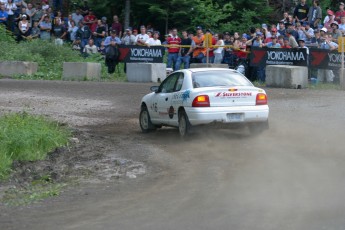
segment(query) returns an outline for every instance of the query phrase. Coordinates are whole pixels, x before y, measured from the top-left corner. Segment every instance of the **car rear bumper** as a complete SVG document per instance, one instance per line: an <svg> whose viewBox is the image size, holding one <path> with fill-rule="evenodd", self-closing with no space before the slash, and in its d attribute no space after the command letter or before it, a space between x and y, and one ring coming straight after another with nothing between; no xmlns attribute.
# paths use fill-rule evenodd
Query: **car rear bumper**
<svg viewBox="0 0 345 230"><path fill-rule="evenodd" d="M235 123L264 122L268 120L269 110L268 105L262 105L258 106L252 106L230 107L186 107L184 108L190 121L191 125L198 125L214 123Z"/></svg>

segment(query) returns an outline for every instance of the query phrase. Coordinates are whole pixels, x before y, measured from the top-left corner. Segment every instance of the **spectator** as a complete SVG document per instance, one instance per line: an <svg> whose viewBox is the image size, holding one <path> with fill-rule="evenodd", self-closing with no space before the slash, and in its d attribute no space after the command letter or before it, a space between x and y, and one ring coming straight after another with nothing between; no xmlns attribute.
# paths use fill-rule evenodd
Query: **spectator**
<svg viewBox="0 0 345 230"><path fill-rule="evenodd" d="M278 37L277 39L277 35L276 37L275 35L271 37L272 39L272 41L266 44L266 47L271 48L281 48L281 46L277 41Z"/></svg>
<svg viewBox="0 0 345 230"><path fill-rule="evenodd" d="M193 48L193 59L195 62L202 63L202 61L205 56L206 52L206 48L203 46L204 38L203 32L201 27L199 26L196 28L197 30L196 36L193 37L194 45L195 45Z"/></svg>
<svg viewBox="0 0 345 230"><path fill-rule="evenodd" d="M40 29L40 38L43 40L50 40L51 36L50 33L52 28L52 24L51 23L48 15L46 14L44 15L43 15L39 23Z"/></svg>
<svg viewBox="0 0 345 230"><path fill-rule="evenodd" d="M339 31L339 26L337 22L338 21L334 21L331 25L331 31L332 41L336 43L338 43L338 38L343 36L342 35L341 31Z"/></svg>
<svg viewBox="0 0 345 230"><path fill-rule="evenodd" d="M314 30L310 27L309 22L304 22L304 27L302 27L302 30L306 37L306 41L305 39L306 44L312 43L311 42L311 40L314 36Z"/></svg>
<svg viewBox="0 0 345 230"><path fill-rule="evenodd" d="M147 36L148 34L149 38L152 38L152 31L147 31Z"/></svg>
<svg viewBox="0 0 345 230"><path fill-rule="evenodd" d="M252 74L251 79L255 79L261 82L265 82L265 66L257 66L259 67L254 67L253 70ZM256 35L255 39L252 39L252 47L263 47L263 33L261 32L257 32Z"/></svg>
<svg viewBox="0 0 345 230"><path fill-rule="evenodd" d="M302 48L306 49L306 52L308 56L309 54L309 49L305 44L305 40L302 38L301 37L298 41L299 47Z"/></svg>
<svg viewBox="0 0 345 230"><path fill-rule="evenodd" d="M179 52L178 59L176 64L176 68L178 71L181 67L181 64L183 64L183 68L186 69L188 69L190 64L190 60L191 56L190 55L192 52L193 41L188 35L187 31L185 30L183 31L182 32L181 45L184 46L191 46L189 47L181 47L181 48Z"/></svg>
<svg viewBox="0 0 345 230"><path fill-rule="evenodd" d="M300 0L300 4L295 7L294 14L293 16L296 22L301 22L307 21L308 11L309 11L309 7L306 3L306 0Z"/></svg>
<svg viewBox="0 0 345 230"><path fill-rule="evenodd" d="M240 44L239 50L240 49L241 51L245 51L247 50L247 46L248 36L245 34L243 34L242 37Z"/></svg>
<svg viewBox="0 0 345 230"><path fill-rule="evenodd" d="M27 5L26 12L25 12L28 17L31 27L33 25L33 21L32 19L35 13L36 9L34 8L33 7L32 3L28 3Z"/></svg>
<svg viewBox="0 0 345 230"><path fill-rule="evenodd" d="M136 40L135 41L137 45L145 45L146 41L150 38L149 37L146 33L146 29L145 26L142 25L140 28L141 33L136 36Z"/></svg>
<svg viewBox="0 0 345 230"><path fill-rule="evenodd" d="M335 50L339 47L338 46L335 42L332 41L332 37L330 34L329 36L325 33L324 32L322 37L321 35L321 43L320 48L322 49L331 50L329 51ZM326 69L318 69L317 77L319 82L325 82L323 81L329 82L333 82L334 77L335 77L332 70Z"/></svg>
<svg viewBox="0 0 345 230"><path fill-rule="evenodd" d="M81 44L82 48L84 48L86 44L87 44L89 39L91 38L92 34L91 30L90 29L87 25L84 25L83 21L80 21L79 23L79 27L77 31L76 36L81 38Z"/></svg>
<svg viewBox="0 0 345 230"><path fill-rule="evenodd" d="M83 4L84 3L80 8L81 13L83 17L87 16L89 14L90 8L88 4L88 1L86 0L84 0Z"/></svg>
<svg viewBox="0 0 345 230"><path fill-rule="evenodd" d="M340 25L341 21L341 18L345 16L345 12L344 8L345 4L342 2L340 2L339 5L339 12L338 10L335 14L335 19Z"/></svg>
<svg viewBox="0 0 345 230"><path fill-rule="evenodd" d="M153 37L148 39L145 43L148 47L153 46L161 45L161 41L158 39L160 34L158 31L154 31L153 33Z"/></svg>
<svg viewBox="0 0 345 230"><path fill-rule="evenodd" d="M289 45L293 48L297 48L298 46L298 45L294 36L292 35L293 31L292 29L288 29L286 32L286 34L289 40Z"/></svg>
<svg viewBox="0 0 345 230"><path fill-rule="evenodd" d="M283 39L284 45L280 47L283 48L292 48L289 43L289 38L288 37L284 37Z"/></svg>
<svg viewBox="0 0 345 230"><path fill-rule="evenodd" d="M323 23L324 23L324 27L328 29L326 30L331 30L331 25L335 20L335 16L333 11L329 9L327 11L327 15L324 20Z"/></svg>
<svg viewBox="0 0 345 230"><path fill-rule="evenodd" d="M177 30L178 29L174 28L172 30L172 36L168 37L168 39L167 41L169 46L168 49L168 53L167 68L173 68L174 71L176 71L176 65L178 57L179 52L180 50L179 45L181 45L181 40L177 35Z"/></svg>
<svg viewBox="0 0 345 230"><path fill-rule="evenodd" d="M66 38L67 32L64 26L62 25L61 20L57 19L55 23L56 23L53 28L53 35L55 39L55 41L54 39L55 45L63 45L63 43Z"/></svg>
<svg viewBox="0 0 345 230"><path fill-rule="evenodd" d="M118 62L118 56L117 45L121 44L121 40L116 36L116 30L111 30L111 35L106 38L104 42L104 46L106 47L106 57L105 61L108 68L108 73L111 74L115 72L115 69Z"/></svg>
<svg viewBox="0 0 345 230"><path fill-rule="evenodd" d="M308 17L308 21L312 29L318 29L320 22L322 18L322 11L320 6L319 5L319 0L313 0L312 3L312 7L309 8Z"/></svg>
<svg viewBox="0 0 345 230"><path fill-rule="evenodd" d="M104 45L104 41L101 41L101 44L99 48L98 46L98 53L100 53L103 59L105 58L106 48Z"/></svg>
<svg viewBox="0 0 345 230"><path fill-rule="evenodd" d="M38 27L39 25L38 21L34 21L33 24L33 25L31 29L31 38L34 39L39 38L40 34L40 28Z"/></svg>
<svg viewBox="0 0 345 230"><path fill-rule="evenodd" d="M15 11L16 14L19 14L21 11L22 7L26 7L26 3L24 1L20 0L13 0L13 3L15 3L17 8Z"/></svg>
<svg viewBox="0 0 345 230"><path fill-rule="evenodd" d="M314 36L311 40L311 44L313 44L315 46L320 47L321 43L321 39L320 30L316 29L314 31Z"/></svg>
<svg viewBox="0 0 345 230"><path fill-rule="evenodd" d="M77 8L75 13L72 13L72 18L76 25L79 25L79 22L84 20L84 17L81 15L80 10L81 9Z"/></svg>
<svg viewBox="0 0 345 230"><path fill-rule="evenodd" d="M136 36L138 35L138 30L136 29L133 30L133 35Z"/></svg>
<svg viewBox="0 0 345 230"><path fill-rule="evenodd" d="M54 25L57 25L57 20L59 23L59 25L63 25L63 19L62 12L61 11L57 11L55 16L54 17Z"/></svg>
<svg viewBox="0 0 345 230"><path fill-rule="evenodd" d="M221 63L223 59L224 47L218 47L213 51L215 56L214 61L215 64L221 64ZM223 39L223 35L221 34L215 34L214 36L216 40L217 41L216 46L224 46L225 44Z"/></svg>
<svg viewBox="0 0 345 230"><path fill-rule="evenodd" d="M28 39L26 38L30 36L30 27L28 19L27 21L27 17L25 14L21 16L21 19L18 24L19 33L18 37L18 41L20 41L24 39Z"/></svg>
<svg viewBox="0 0 345 230"><path fill-rule="evenodd" d="M72 20L70 23L70 25L68 29L69 37L70 41L73 43L75 40L77 35L78 27L76 26L74 21Z"/></svg>
<svg viewBox="0 0 345 230"><path fill-rule="evenodd" d="M95 15L94 15L92 10L87 11L89 12L88 15L84 16L84 24L88 26L91 31L94 32L96 30L97 24L97 19Z"/></svg>
<svg viewBox="0 0 345 230"><path fill-rule="evenodd" d="M91 38L90 38L87 45L85 45L83 52L88 55L90 54L94 54L98 53L98 51L97 47L94 43L94 40Z"/></svg>
<svg viewBox="0 0 345 230"><path fill-rule="evenodd" d="M106 36L108 36L109 29L109 25L107 23L107 18L103 16L101 19L102 23L103 24L105 28Z"/></svg>
<svg viewBox="0 0 345 230"><path fill-rule="evenodd" d="M127 28L125 31L125 33L122 39L121 40L121 44L128 45L135 45L135 39L136 39L134 35L132 33L132 28Z"/></svg>
<svg viewBox="0 0 345 230"><path fill-rule="evenodd" d="M5 5L5 10L8 16L7 21L7 26L8 30L12 31L13 33L14 29L15 13L17 9L17 5L11 0L8 0L6 4Z"/></svg>
<svg viewBox="0 0 345 230"><path fill-rule="evenodd" d="M345 16L344 16L342 17L341 18L341 23L339 25L339 29L342 33L344 36L345 32Z"/></svg>
<svg viewBox="0 0 345 230"><path fill-rule="evenodd" d="M296 23L297 31L298 36L297 34L298 40L300 39L303 39L305 42L307 39L307 37L305 29L301 24L302 23L298 22Z"/></svg>
<svg viewBox="0 0 345 230"><path fill-rule="evenodd" d="M209 63L213 63L214 61L214 54L212 46L215 45L217 41L212 35L212 31L209 29L206 30L206 35L207 35L211 34L211 44L209 44L209 48L208 49L206 48L206 56L204 57L202 61L203 63L207 63L207 56L208 54L209 60L208 64ZM238 38L238 33L239 32L234 32L237 33L236 38L238 39L234 40L236 41L236 48L239 48L239 44L240 42ZM205 44L204 44L205 48L206 46L206 44ZM205 43L205 41L204 39L204 43ZM235 36L234 37L235 39Z"/></svg>
<svg viewBox="0 0 345 230"><path fill-rule="evenodd" d="M42 0L42 10L48 10L50 7L48 3L48 0Z"/></svg>
<svg viewBox="0 0 345 230"><path fill-rule="evenodd" d="M290 23L287 23L286 26L287 30L290 30L291 36L292 34L297 42L298 39L298 33L294 25ZM287 37L287 32L285 34Z"/></svg>
<svg viewBox="0 0 345 230"><path fill-rule="evenodd" d="M273 36L277 36L278 32L276 28L272 28L270 33L268 38L266 34L266 40L265 38L264 43L268 43L272 41L271 37ZM267 30L266 33L269 33Z"/></svg>
<svg viewBox="0 0 345 230"><path fill-rule="evenodd" d="M97 20L97 25L96 30L97 31L93 32L94 42L95 40L95 45L98 47L100 47L101 43L102 40L105 39L106 35L106 29L104 25L101 20Z"/></svg>
<svg viewBox="0 0 345 230"><path fill-rule="evenodd" d="M283 35L279 35L278 38L278 43L280 44L281 48L284 46L284 36Z"/></svg>
<svg viewBox="0 0 345 230"><path fill-rule="evenodd" d="M35 8L35 11L33 12L32 21L40 21L41 17L42 19L43 14L44 14L40 4L38 3Z"/></svg>
<svg viewBox="0 0 345 230"><path fill-rule="evenodd" d="M8 14L5 9L5 4L1 3L0 6L0 24L5 25L7 24L8 16Z"/></svg>
<svg viewBox="0 0 345 230"><path fill-rule="evenodd" d="M81 53L82 53L82 49L83 51L81 44L81 38L79 37L75 37L77 38L73 41L72 46L72 50L79 51Z"/></svg>
<svg viewBox="0 0 345 230"><path fill-rule="evenodd" d="M114 15L113 18L113 22L111 28L112 30L116 30L118 34L119 37L122 37L122 25L119 21L119 19L117 15Z"/></svg>
<svg viewBox="0 0 345 230"><path fill-rule="evenodd" d="M286 36L286 32L285 23L283 22L279 22L279 26L278 33L281 35Z"/></svg>

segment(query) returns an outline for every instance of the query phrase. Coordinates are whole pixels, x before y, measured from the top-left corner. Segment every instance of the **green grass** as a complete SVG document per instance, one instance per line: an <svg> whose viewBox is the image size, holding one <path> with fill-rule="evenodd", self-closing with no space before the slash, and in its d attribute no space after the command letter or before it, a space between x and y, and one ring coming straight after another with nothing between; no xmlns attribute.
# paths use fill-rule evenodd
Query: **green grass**
<svg viewBox="0 0 345 230"><path fill-rule="evenodd" d="M343 88L339 85L341 84L327 83L320 83L316 84L310 84L307 86L311 89L320 90L340 90Z"/></svg>
<svg viewBox="0 0 345 230"><path fill-rule="evenodd" d="M24 112L23 113L11 114L6 115L0 118L0 179L6 179L10 172L12 163L14 160L21 161L33 161L45 159L46 155L57 148L68 144L68 140L71 135L70 131L65 128L63 128L56 122L50 121L42 116L34 116Z"/></svg>

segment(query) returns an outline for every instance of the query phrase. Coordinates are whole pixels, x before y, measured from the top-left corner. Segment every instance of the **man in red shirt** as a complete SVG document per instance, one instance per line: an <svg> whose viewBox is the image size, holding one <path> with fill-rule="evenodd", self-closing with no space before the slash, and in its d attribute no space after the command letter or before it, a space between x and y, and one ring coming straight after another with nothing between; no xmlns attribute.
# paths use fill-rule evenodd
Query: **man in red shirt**
<svg viewBox="0 0 345 230"><path fill-rule="evenodd" d="M173 30L172 28L172 33L170 37L168 37L167 42L168 46L169 44L168 51L168 55L167 68L173 68L174 71L178 70L175 68L177 67L176 63L178 59L178 56L180 49L179 45L181 44L181 40L177 35L177 30L175 27Z"/></svg>
<svg viewBox="0 0 345 230"><path fill-rule="evenodd" d="M281 46L281 48L292 48L289 43L289 38L285 37L284 36L284 40L283 44L285 45Z"/></svg>
<svg viewBox="0 0 345 230"><path fill-rule="evenodd" d="M91 9L89 10L89 14L84 17L84 24L88 26L92 32L95 32L97 25L97 19L95 15L93 13Z"/></svg>
<svg viewBox="0 0 345 230"><path fill-rule="evenodd" d="M119 21L119 19L117 15L114 15L113 18L113 22L111 28L112 30L116 30L120 38L122 37L122 25Z"/></svg>

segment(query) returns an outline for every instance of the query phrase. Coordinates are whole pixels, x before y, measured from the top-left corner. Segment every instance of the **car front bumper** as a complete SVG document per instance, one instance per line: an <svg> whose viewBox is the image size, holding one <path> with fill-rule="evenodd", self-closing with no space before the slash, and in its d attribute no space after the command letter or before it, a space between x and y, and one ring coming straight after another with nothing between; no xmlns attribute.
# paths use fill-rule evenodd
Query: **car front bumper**
<svg viewBox="0 0 345 230"><path fill-rule="evenodd" d="M214 123L241 123L260 122L264 122L268 121L269 109L268 105L261 105L259 106L251 106L229 107L185 107L185 110L191 124L192 125L200 125Z"/></svg>

